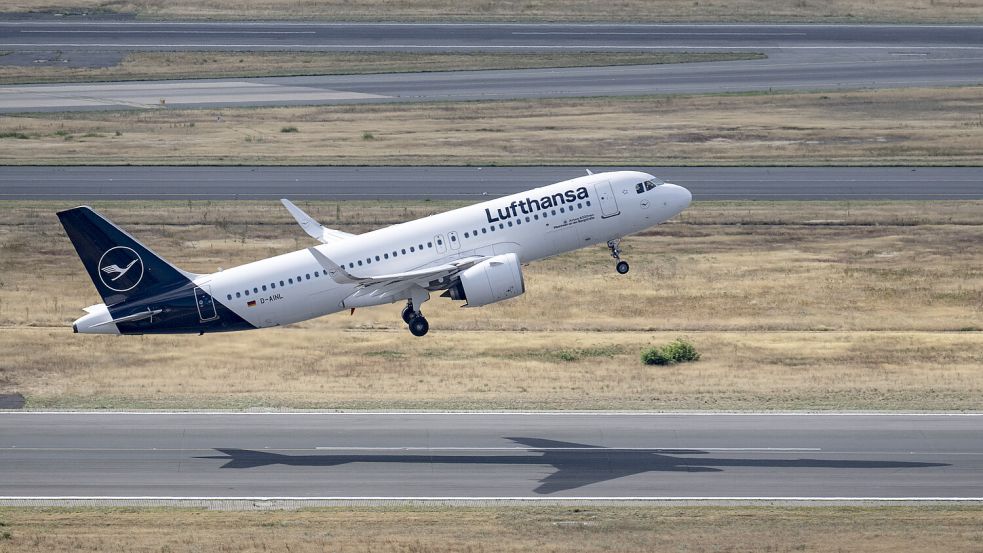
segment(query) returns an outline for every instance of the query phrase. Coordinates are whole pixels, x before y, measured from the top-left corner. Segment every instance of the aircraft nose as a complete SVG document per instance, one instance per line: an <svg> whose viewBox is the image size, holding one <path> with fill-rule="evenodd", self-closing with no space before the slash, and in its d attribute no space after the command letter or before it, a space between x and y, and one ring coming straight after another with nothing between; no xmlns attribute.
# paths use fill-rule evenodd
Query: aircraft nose
<svg viewBox="0 0 983 553"><path fill-rule="evenodd" d="M673 200L678 210L681 211L690 205L692 198L691 192L687 189L681 186L669 183L664 185L671 188Z"/></svg>

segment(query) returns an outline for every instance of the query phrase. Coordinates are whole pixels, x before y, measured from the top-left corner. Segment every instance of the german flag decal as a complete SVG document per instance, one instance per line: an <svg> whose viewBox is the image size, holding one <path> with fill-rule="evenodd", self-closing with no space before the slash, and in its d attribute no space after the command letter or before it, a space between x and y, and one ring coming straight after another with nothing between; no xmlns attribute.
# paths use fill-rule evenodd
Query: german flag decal
<svg viewBox="0 0 983 553"><path fill-rule="evenodd" d="M255 307L256 305L256 301L254 300L252 300L247 302L247 306L250 307Z"/></svg>

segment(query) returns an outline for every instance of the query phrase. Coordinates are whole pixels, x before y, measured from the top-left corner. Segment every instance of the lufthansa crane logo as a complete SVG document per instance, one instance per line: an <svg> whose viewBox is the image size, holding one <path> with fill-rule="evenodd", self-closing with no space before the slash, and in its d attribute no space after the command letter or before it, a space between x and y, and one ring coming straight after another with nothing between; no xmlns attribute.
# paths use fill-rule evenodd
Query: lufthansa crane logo
<svg viewBox="0 0 983 553"><path fill-rule="evenodd" d="M124 292L131 290L139 284L143 277L144 267L142 259L133 249L123 246L116 246L106 251L100 259L98 266L100 279L105 286L113 291Z"/></svg>

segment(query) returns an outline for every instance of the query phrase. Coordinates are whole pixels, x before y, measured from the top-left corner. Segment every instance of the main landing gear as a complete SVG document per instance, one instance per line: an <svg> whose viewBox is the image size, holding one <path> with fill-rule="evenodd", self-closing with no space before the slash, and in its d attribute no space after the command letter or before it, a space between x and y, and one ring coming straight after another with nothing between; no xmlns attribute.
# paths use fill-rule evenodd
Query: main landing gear
<svg viewBox="0 0 983 553"><path fill-rule="evenodd" d="M617 260L616 269L619 274L624 274L628 273L630 268L628 263L620 258L621 251L619 247L621 239L615 239L607 241L607 244L611 252L612 257Z"/></svg>
<svg viewBox="0 0 983 553"><path fill-rule="evenodd" d="M401 313L402 320L407 324L410 331L414 336L421 337L427 334L429 330L429 324L427 320L420 311L417 311L412 300L408 300L407 304L404 308Z"/></svg>

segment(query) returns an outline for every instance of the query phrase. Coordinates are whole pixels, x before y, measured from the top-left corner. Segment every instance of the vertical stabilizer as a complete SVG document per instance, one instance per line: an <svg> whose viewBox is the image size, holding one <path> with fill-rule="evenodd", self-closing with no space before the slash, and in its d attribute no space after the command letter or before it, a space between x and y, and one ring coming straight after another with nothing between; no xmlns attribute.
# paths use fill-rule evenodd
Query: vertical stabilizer
<svg viewBox="0 0 983 553"><path fill-rule="evenodd" d="M178 269L146 247L130 235L87 206L80 206L57 214L68 236L71 240L89 275L107 306L112 306L145 296L154 295L183 286L196 276Z"/></svg>

